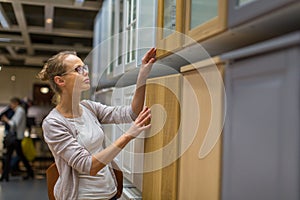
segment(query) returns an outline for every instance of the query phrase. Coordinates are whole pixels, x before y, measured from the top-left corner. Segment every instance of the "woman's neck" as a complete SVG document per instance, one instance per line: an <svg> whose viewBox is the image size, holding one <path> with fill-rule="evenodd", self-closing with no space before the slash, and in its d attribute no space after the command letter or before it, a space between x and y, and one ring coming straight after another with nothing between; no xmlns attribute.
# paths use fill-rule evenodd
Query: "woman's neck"
<svg viewBox="0 0 300 200"><path fill-rule="evenodd" d="M62 93L61 96L59 104L56 107L56 108L64 117L71 118L77 117L81 116L82 112L82 110L80 107L80 94L76 95L71 95Z"/></svg>

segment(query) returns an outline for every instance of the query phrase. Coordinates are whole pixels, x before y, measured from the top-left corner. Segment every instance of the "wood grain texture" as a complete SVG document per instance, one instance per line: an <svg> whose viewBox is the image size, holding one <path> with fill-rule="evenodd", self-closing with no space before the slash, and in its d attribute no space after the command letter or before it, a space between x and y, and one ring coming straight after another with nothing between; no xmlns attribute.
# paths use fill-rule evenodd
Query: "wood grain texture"
<svg viewBox="0 0 300 200"><path fill-rule="evenodd" d="M184 73L182 93L182 137L180 143L181 148L182 148L191 142L191 144L180 158L179 163L179 179L178 181L179 185L178 200L195 199L216 200L220 200L221 180L221 137L219 137L210 152L202 159L199 158L199 151L208 133L216 130L208 128L211 122L213 126L221 126L223 98L222 87L222 80L213 80L216 78L211 75L217 70L220 70L222 79L223 70L223 66L219 64L218 68L210 66L189 71ZM205 77L213 82L210 92L205 81ZM212 96L218 99L212 104L211 96ZM211 111L215 108L214 112Z"/></svg>
<svg viewBox="0 0 300 200"><path fill-rule="evenodd" d="M143 180L143 199L146 200L177 200L177 169L178 165L176 160L167 166L163 167L165 161L169 158L175 155L177 156L178 146L178 140L174 137L178 134L180 121L180 97L181 75L171 75L163 77L151 79L147 80L146 99L146 105L153 108L151 111L152 115L151 130L145 134L149 137L145 139L145 153L153 152L161 149L171 144L171 147L169 151L163 151L152 156L144 158L144 168L148 168L152 166L155 168L162 166L156 170L144 173ZM163 125L160 123L162 119L164 121ZM164 112L160 111L163 107ZM161 126L163 127L157 127L155 126Z"/></svg>

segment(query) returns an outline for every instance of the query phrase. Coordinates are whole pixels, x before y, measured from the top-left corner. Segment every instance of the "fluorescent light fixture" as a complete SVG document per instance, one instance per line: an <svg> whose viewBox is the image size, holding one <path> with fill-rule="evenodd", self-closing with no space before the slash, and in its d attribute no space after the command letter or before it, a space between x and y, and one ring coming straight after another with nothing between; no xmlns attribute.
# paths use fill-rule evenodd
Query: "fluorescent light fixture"
<svg viewBox="0 0 300 200"><path fill-rule="evenodd" d="M82 6L85 0L75 0L74 5L77 6Z"/></svg>
<svg viewBox="0 0 300 200"><path fill-rule="evenodd" d="M0 42L11 42L11 39L9 38L0 38Z"/></svg>
<svg viewBox="0 0 300 200"><path fill-rule="evenodd" d="M75 3L81 4L84 3L85 0L75 0Z"/></svg>
<svg viewBox="0 0 300 200"><path fill-rule="evenodd" d="M6 16L4 11L1 5L0 6L0 22L3 28L9 28L10 26L9 25L7 16Z"/></svg>

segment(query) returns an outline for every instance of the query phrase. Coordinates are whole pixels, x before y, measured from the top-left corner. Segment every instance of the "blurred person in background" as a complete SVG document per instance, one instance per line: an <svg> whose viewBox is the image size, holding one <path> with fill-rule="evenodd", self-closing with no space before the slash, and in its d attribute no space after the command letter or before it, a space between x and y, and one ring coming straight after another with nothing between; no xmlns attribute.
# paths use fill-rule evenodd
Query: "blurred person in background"
<svg viewBox="0 0 300 200"><path fill-rule="evenodd" d="M9 175L11 167L10 162L11 164L11 158L14 151L15 149L19 158L23 163L27 171L27 175L23 178L24 180L35 177L32 169L28 161L24 155L22 149L21 142L24 137L24 133L26 128L26 114L24 109L21 105L21 102L19 98L15 97L10 100L10 107L14 112L14 113L10 120L6 115L1 116L1 121L2 121L9 125L9 132L13 133L16 136L13 142L6 144L6 150L7 148L5 159L5 163L4 168L0 181L6 180L8 183L9 179Z"/></svg>

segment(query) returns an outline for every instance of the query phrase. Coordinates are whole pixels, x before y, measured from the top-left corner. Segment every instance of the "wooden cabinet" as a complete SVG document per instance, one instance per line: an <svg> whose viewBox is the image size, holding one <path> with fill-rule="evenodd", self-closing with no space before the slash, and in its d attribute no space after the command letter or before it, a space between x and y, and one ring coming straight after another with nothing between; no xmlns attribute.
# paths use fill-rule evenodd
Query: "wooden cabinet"
<svg viewBox="0 0 300 200"><path fill-rule="evenodd" d="M182 0L158 0L158 4L157 29L157 46L158 50L157 53L157 57L162 57L167 55L181 48L183 43L183 8L184 8Z"/></svg>
<svg viewBox="0 0 300 200"><path fill-rule="evenodd" d="M151 121L151 129L145 135L144 152L144 164L143 187L143 200L177 200L177 174L178 166L177 162L178 140L180 121L180 110L181 76L177 74L168 76L150 79L147 81L146 96L146 105L151 107L152 120Z"/></svg>
<svg viewBox="0 0 300 200"><path fill-rule="evenodd" d="M185 7L185 34L187 35L185 38L185 45L201 41L220 33L226 30L227 26L227 0L187 0Z"/></svg>
<svg viewBox="0 0 300 200"><path fill-rule="evenodd" d="M157 47L158 49L157 56L161 58L182 49L184 46L193 44L204 40L226 30L227 26L227 0L189 0L185 1L181 0L158 0L158 11L157 24L158 28L157 33Z"/></svg>
<svg viewBox="0 0 300 200"><path fill-rule="evenodd" d="M227 122L224 130L223 181L222 196L223 200L233 200L237 199L250 200L264 200L268 199L277 200L287 199L292 200L296 200L300 199L300 182L299 178L300 172L300 130L299 126L300 114L299 95L300 87L300 73L299 62L300 50L299 46L300 42L300 33L298 32L232 52L222 56L231 61L228 66L226 76L226 92L228 101L227 108Z"/></svg>
<svg viewBox="0 0 300 200"><path fill-rule="evenodd" d="M222 154L221 147L222 143L223 113L224 90L223 77L224 66L218 57L212 60L207 60L180 68L183 75L182 102L182 125L180 145L180 149L181 155L179 161L178 200L194 199L198 199L217 200L221 199L221 162Z"/></svg>

